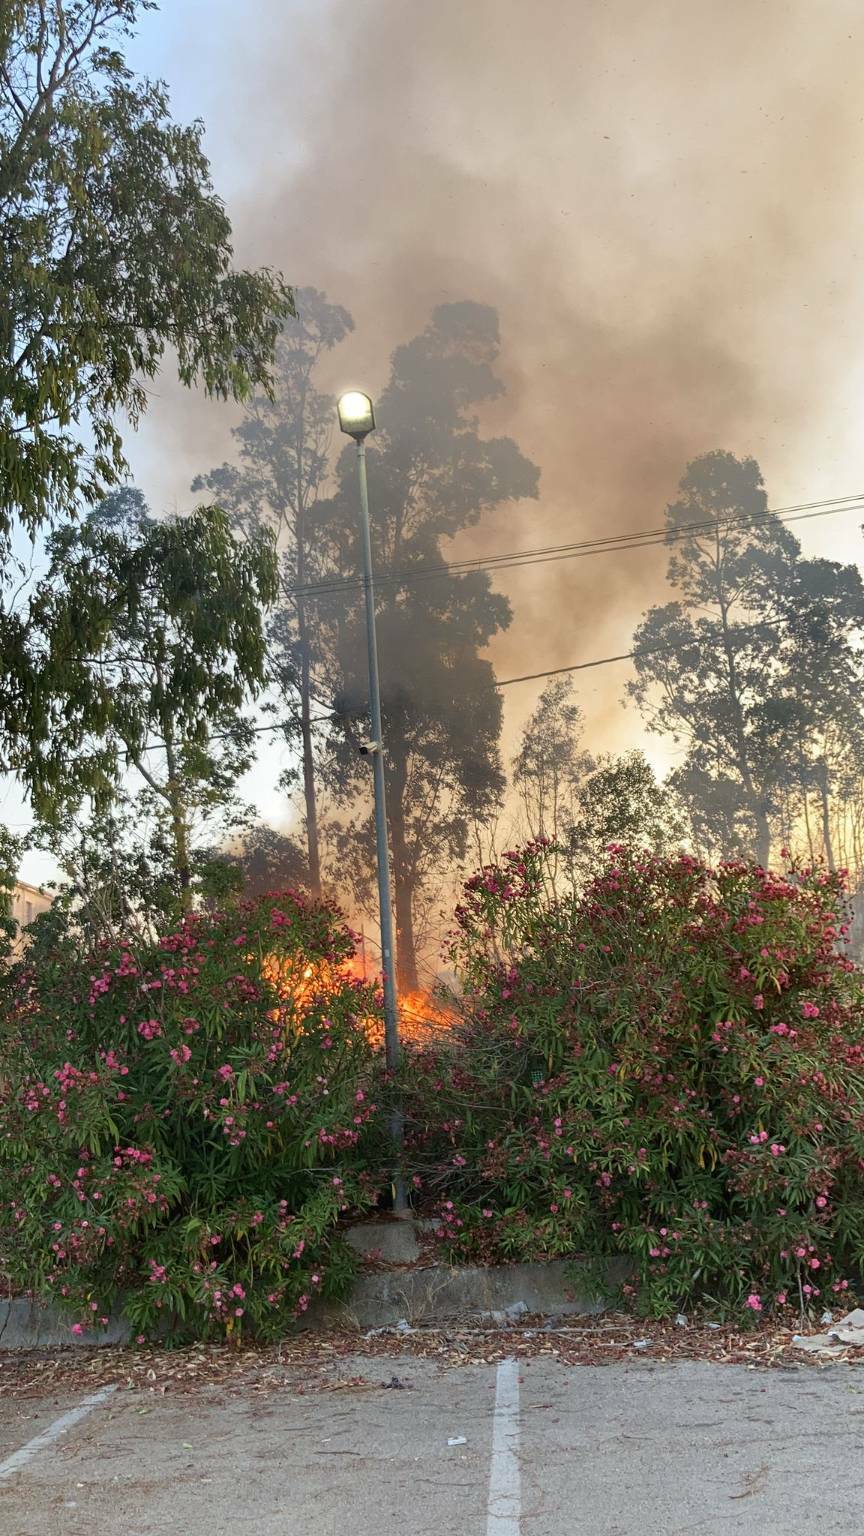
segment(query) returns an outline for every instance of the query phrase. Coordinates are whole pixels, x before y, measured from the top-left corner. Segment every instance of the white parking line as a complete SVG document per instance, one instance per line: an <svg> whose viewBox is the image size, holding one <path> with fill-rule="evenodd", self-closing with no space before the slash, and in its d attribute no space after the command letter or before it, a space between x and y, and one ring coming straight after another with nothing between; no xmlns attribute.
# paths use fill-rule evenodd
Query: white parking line
<svg viewBox="0 0 864 1536"><path fill-rule="evenodd" d="M519 1536L521 1516L521 1481L519 1459L519 1366L515 1359L500 1361L497 1371L490 1477L488 1499L487 1536Z"/></svg>
<svg viewBox="0 0 864 1536"><path fill-rule="evenodd" d="M0 1463L0 1481L8 1478L25 1465L43 1450L52 1444L109 1397L117 1389L113 1384L99 1390L86 1398L76 1407L64 1414L31 1440Z"/></svg>

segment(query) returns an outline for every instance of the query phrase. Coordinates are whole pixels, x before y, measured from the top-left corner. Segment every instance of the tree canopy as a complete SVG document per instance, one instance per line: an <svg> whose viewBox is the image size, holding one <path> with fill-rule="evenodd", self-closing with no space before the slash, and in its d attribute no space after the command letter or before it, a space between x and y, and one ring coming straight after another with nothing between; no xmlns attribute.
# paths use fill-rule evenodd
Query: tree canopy
<svg viewBox="0 0 864 1536"><path fill-rule="evenodd" d="M232 532L226 515L213 506L177 520L151 519L141 492L129 488L113 493L78 525L65 525L49 538L50 571L35 593L28 626L33 647L31 675L37 679L26 704L31 729L11 746L11 763L29 789L37 812L55 820L60 808L88 796L98 808L112 802L123 765L133 765L168 818L178 881L185 890L190 884L189 816L223 804L253 755L254 730L244 708L264 684L266 670L264 614L277 595L276 560L272 537L266 530L241 541Z"/></svg>
<svg viewBox="0 0 864 1536"><path fill-rule="evenodd" d="M29 531L84 502L94 504L126 471L118 415L137 421L147 407L147 385L170 348L184 385L198 384L216 397L242 396L265 381L280 322L292 311L291 292L276 273L233 270L230 221L212 186L200 122L185 127L173 122L164 86L135 78L123 58L122 45L140 14L154 7L146 0L12 0L0 12L0 451L0 553L6 562L15 521Z"/></svg>

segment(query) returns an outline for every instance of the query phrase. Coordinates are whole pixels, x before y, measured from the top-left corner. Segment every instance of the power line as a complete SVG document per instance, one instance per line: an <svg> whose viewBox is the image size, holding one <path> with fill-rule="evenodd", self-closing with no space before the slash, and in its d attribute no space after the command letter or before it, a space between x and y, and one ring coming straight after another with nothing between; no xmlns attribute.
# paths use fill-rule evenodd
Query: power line
<svg viewBox="0 0 864 1536"><path fill-rule="evenodd" d="M400 576L396 572L390 575L391 582L423 575L449 574L460 569L463 564L469 569L488 569L544 563L554 559L570 558L580 554L606 553L674 541L689 534L715 528L716 519L683 525L674 530L658 529L609 536L605 539L584 541L571 545L553 546L532 552L516 552L493 557L486 564L478 560L418 569ZM864 510L864 492L852 495L785 507L728 521L723 527L744 528L775 518L784 522L805 520L846 511ZM637 653L632 651L495 681L488 686L496 689L590 669L634 659ZM303 724L300 716L293 716L277 722L253 728L255 734L268 733ZM295 596L362 587L362 582L345 582L338 585L295 589ZM640 648L639 655L673 653L682 647ZM310 718L309 724L330 723L336 712ZM761 621L760 627L775 627L786 622L785 618ZM164 750L165 744L157 741L146 746L143 751ZM229 738L233 733L212 733L208 740L216 741ZM376 575L376 586L380 586L382 577Z"/></svg>
<svg viewBox="0 0 864 1536"><path fill-rule="evenodd" d="M615 655L502 680L498 680L490 686L499 688L528 681L540 680L549 677L589 669L633 659L639 656L647 656L665 654L675 654L694 645L712 644L712 637L707 636L702 639L695 637L685 645L671 645L651 647L642 647L637 651L633 650ZM759 629L774 628L787 624L788 620L785 615L774 619L761 620L748 627ZM735 626L737 631L748 626Z"/></svg>
<svg viewBox="0 0 864 1536"><path fill-rule="evenodd" d="M589 669L631 659L636 655L634 651L593 660L502 680L497 680L492 686L496 688L501 688L515 684L543 679L566 673L571 673L581 670ZM655 654L644 651L640 654Z"/></svg>
<svg viewBox="0 0 864 1536"><path fill-rule="evenodd" d="M407 567L394 571L379 571L375 576L376 587L413 582L418 580L481 571L492 571L655 546L675 542L690 535L712 530L718 525L715 518L679 526L675 529L658 527L529 550L504 552L486 557L472 557L432 566ZM856 511L864 512L864 492L853 495L768 510L764 513L745 514L725 521L724 529L742 529L763 524L773 519L786 523ZM335 595L362 590L364 584L357 578L351 577L294 588L294 597Z"/></svg>
<svg viewBox="0 0 864 1536"><path fill-rule="evenodd" d="M303 726L302 716L297 715L282 719L278 721L250 728L250 734L261 734L269 732L283 730L291 726ZM166 750L166 743L158 739L143 746L139 751L146 752ZM214 732L208 734L207 742L230 739L234 736L235 732ZM334 711L327 715L322 715L309 718L309 724L327 723L332 721Z"/></svg>

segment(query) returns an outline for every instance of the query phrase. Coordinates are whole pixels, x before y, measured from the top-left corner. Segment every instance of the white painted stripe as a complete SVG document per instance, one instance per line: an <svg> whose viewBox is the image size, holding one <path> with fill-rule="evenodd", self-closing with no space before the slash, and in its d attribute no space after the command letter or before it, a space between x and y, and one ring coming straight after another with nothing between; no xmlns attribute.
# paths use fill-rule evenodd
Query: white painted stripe
<svg viewBox="0 0 864 1536"><path fill-rule="evenodd" d="M72 1427L108 1398L116 1389L116 1385L109 1385L87 1397L77 1406L61 1416L44 1430L0 1463L0 1480L8 1478L61 1437Z"/></svg>
<svg viewBox="0 0 864 1536"><path fill-rule="evenodd" d="M497 1372L496 1393L488 1503L487 1536L519 1536L521 1516L521 1481L519 1457L519 1364L514 1358L499 1362Z"/></svg>

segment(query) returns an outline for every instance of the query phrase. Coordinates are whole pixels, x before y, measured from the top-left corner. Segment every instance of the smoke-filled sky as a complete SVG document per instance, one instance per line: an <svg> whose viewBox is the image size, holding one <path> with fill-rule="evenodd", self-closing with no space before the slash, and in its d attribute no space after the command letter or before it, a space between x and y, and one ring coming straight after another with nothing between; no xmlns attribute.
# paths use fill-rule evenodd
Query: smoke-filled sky
<svg viewBox="0 0 864 1536"><path fill-rule="evenodd" d="M380 388L391 348L423 327L434 304L468 297L499 308L506 393L482 418L490 431L510 433L542 469L540 501L498 511L471 535L471 550L502 551L657 525L688 458L719 446L761 460L772 506L852 493L864 487L858 440L864 399L864 17L858 0L594 0L303 0L166 0L163 12L145 16L131 56L136 67L167 79L177 117L203 116L216 185L229 204L240 261L278 265L296 285L315 285L353 312L357 331L333 357L329 384ZM496 580L514 604L514 625L493 647L499 677L624 651L643 607L664 595L660 550L537 566ZM231 411L187 396L166 377L130 453L138 482L156 509L191 506L190 479L230 453ZM619 664L577 680L593 749L628 746L641 738L640 722L619 706L628 670ZM803 524L798 530L807 550L852 560L864 553L858 519L846 516ZM534 684L507 690L508 744L537 698Z"/></svg>

